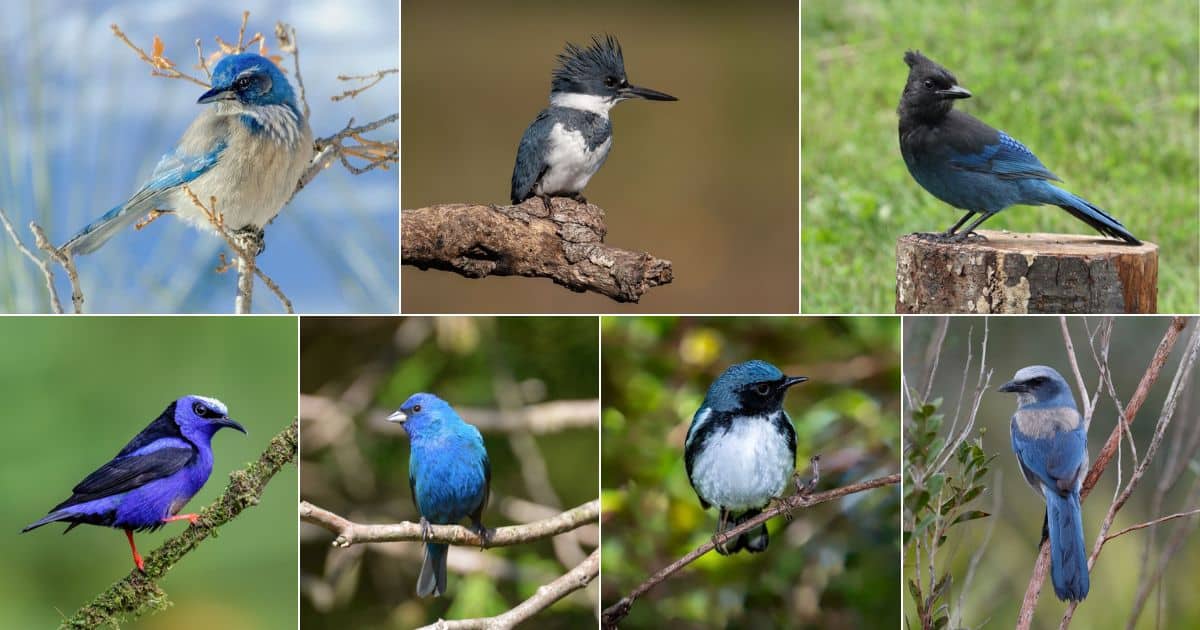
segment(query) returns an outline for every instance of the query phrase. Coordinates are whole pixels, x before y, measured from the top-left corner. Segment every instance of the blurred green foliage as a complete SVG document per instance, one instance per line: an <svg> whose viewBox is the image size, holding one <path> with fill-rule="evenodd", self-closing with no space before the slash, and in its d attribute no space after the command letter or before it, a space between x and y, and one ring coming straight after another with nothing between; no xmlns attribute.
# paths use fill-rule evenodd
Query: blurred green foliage
<svg viewBox="0 0 1200 630"><path fill-rule="evenodd" d="M224 430L214 437L215 466L208 483L186 507L195 512L222 494L230 473L257 458L274 435L286 427L296 415L297 325L295 318L118 317L42 318L0 317L0 380L7 421L0 465L5 503L0 550L7 569L0 574L0 628L50 628L132 569L129 547L121 530L82 525L63 537L62 526L52 525L19 536L18 531L70 495L71 487L108 460L176 398L188 394L213 395L227 404L231 416L246 427L248 435ZM139 628L296 628L296 526L297 476L295 467L287 466L270 482L259 506L249 509L188 555L160 583L174 606L128 626ZM143 555L186 526L175 522L154 533L135 534Z"/></svg>
<svg viewBox="0 0 1200 630"><path fill-rule="evenodd" d="M317 437L327 419L305 413L302 429L302 498L359 522L418 521L407 477L409 446L406 436L381 419L416 391L432 392L449 401L471 423L469 408L504 409L547 401L597 398L598 368L597 318L475 318L445 317L437 318L305 318L301 325L302 392L337 400L366 395L368 407L328 439ZM331 600L305 589L301 609L304 628L348 628L416 627L436 620L488 616L508 610L566 571L549 540L485 550L452 548L446 596L420 600L413 594L424 548L420 543L396 543L330 551L330 533L305 525L301 542L302 582L324 584L337 593ZM549 484L563 509L596 499L598 487L598 430L595 425L533 436L547 475L539 474L536 462L517 455L525 436L482 429L492 468L491 497L482 519L489 528L511 524L503 504L510 499L541 502L525 475ZM536 628L572 628L594 626L594 588L564 599L536 617ZM456 554L480 565L466 575L455 570Z"/></svg>
<svg viewBox="0 0 1200 630"><path fill-rule="evenodd" d="M1058 317L989 317L985 367L992 373L990 385L984 390L971 443L977 443L990 460L990 473L981 478L986 488L970 505L992 515L951 528L936 561L937 572L947 571L953 580L945 597L961 627L977 627L982 623L1004 628L1014 623L1037 556L1044 513L1044 500L1027 486L1011 448L1009 423L1017 402L1013 396L995 391L1020 368L1037 363L1054 367L1070 381L1077 401L1081 399L1067 360ZM1184 474L1174 487L1164 487L1158 513L1151 508L1171 452L1185 452L1199 422L1200 390L1194 383L1184 394L1161 451L1114 522L1111 532L1164 515L1197 507L1186 500L1200 484L1195 453L1183 455ZM1151 529L1144 529L1107 542L1091 573L1091 593L1074 613L1073 628L1125 628L1139 582L1139 569ZM1191 528L1184 543L1167 568L1135 628L1200 628L1200 599L1195 598L1195 568L1200 562L1200 546L1195 541L1195 523L1180 519L1160 525L1151 558L1157 559L1177 526ZM965 420L975 387L985 321L977 317L951 317L929 397L944 399L940 409L949 416L961 403ZM1170 321L1167 317L1115 317L1110 353L1112 379L1118 394L1127 405ZM908 317L904 325L905 372L908 386L925 390L938 317ZM1194 320L1181 335L1157 382L1130 428L1140 456L1144 456L1186 339L1196 324ZM1090 550L1113 497L1119 468L1126 483L1133 465L1127 446L1119 463L1115 457L1082 505L1084 535ZM1098 378L1084 325L1096 328L1099 318L1067 318L1080 368L1088 387L1094 388ZM1088 446L1093 460L1116 424L1115 406L1106 394L1100 398L1089 429ZM1057 628L1066 605L1056 599L1047 578L1034 619L1034 628ZM972 583L963 585L973 554L981 554ZM905 583L916 577L912 554L904 563ZM917 612L907 592L903 606L910 619ZM945 439L952 421L939 426L938 435ZM963 373L969 352L975 358L968 375Z"/></svg>
<svg viewBox="0 0 1200 630"><path fill-rule="evenodd" d="M888 0L810 0L802 5L802 115L803 312L891 312L895 297L895 241L901 234L947 229L962 213L926 193L910 176L899 153L896 109L908 70L901 59L906 49L918 49L950 69L975 96L955 106L1022 140L1073 191L1119 218L1137 237L1159 244L1160 311L1196 312L1200 293L1200 206L1197 199L1200 168L1200 70L1199 5L1193 0L1148 3L1027 0L1012 2L916 3ZM1055 206L1016 206L983 224L990 229L1091 234L1095 232Z"/></svg>
<svg viewBox="0 0 1200 630"><path fill-rule="evenodd" d="M825 318L603 318L602 420L604 537L602 556L602 602L610 605L654 572L711 538L716 526L716 510L703 511L686 477L682 441L711 381L730 364L755 358L771 361L788 374L808 376L812 380L791 390L784 404L798 433L797 467L807 475L808 457L821 454L821 489L841 486L899 470L899 319L895 317ZM893 627L899 618L899 488L891 486L797 512L791 525L778 518L771 521L772 543L764 554L725 557L709 553L637 601L623 627Z"/></svg>

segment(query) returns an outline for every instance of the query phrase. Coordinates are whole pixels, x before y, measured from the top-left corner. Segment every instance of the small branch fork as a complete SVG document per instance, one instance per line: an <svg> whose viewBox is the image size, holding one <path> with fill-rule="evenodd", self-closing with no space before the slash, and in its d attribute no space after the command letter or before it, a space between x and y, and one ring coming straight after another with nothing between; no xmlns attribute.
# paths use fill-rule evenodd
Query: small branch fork
<svg viewBox="0 0 1200 630"><path fill-rule="evenodd" d="M603 628L615 628L628 614L636 600L683 568L719 545L724 545L738 536L781 514L788 515L796 509L805 508L844 497L852 494L899 483L901 475L898 473L818 493L806 493L807 487L799 487L798 492L782 500L755 517L714 537L653 575L620 600L603 611L601 620Z"/></svg>
<svg viewBox="0 0 1200 630"><path fill-rule="evenodd" d="M314 141L314 156L298 181L292 197L307 185L336 159L352 174L357 175L376 169L389 169L399 161L399 140L376 140L365 137L367 133L398 122L400 116L396 113L356 127L353 117L341 131ZM231 44L216 36L217 50L206 56L199 38L194 43L197 59L195 67L203 76L190 74L179 69L179 64L164 55L165 44L155 35L149 51L134 44L117 24L109 25L115 37L136 53L139 59L150 66L152 76L183 80L207 88L211 82L211 65L225 55L241 53L257 44L257 53L272 60L282 68L283 56L269 52L266 36L259 32L246 39L249 11L244 11L236 42ZM234 251L238 277L235 305L235 313L250 313L252 305L253 278L257 275L276 296L289 314L294 313L291 302L276 283L255 264L262 236L250 240L229 232L215 211L216 199L210 199L207 207L188 189L194 204L202 208L217 232ZM30 230L34 235L36 248L46 253L46 257L39 257L22 242L7 215L0 209L0 222L21 253L35 264L45 279L52 312L63 313L63 308L54 287L54 279L49 260L63 266L72 287L72 301L75 314L82 313L84 300L73 256L51 245L38 223L30 222ZM279 21L274 29L279 51L292 57L296 84L306 119L311 112L300 68L298 38L295 28ZM338 76L338 80L364 82L361 86L331 97L332 102L352 98L379 84L387 75L398 74L398 69L385 69L372 74ZM140 229L163 213L155 211L138 225ZM220 273L229 268L221 257Z"/></svg>
<svg viewBox="0 0 1200 630"><path fill-rule="evenodd" d="M420 523L406 522L391 524L364 524L356 523L306 501L300 502L300 517L302 521L321 527L337 535L331 545L342 549L357 544L388 542L432 542L463 546L492 547L517 545L555 536L575 529L586 524L597 522L599 518L599 500L594 500L551 517L525 524L501 527L488 531L486 542L475 531L459 525L428 525L428 536Z"/></svg>

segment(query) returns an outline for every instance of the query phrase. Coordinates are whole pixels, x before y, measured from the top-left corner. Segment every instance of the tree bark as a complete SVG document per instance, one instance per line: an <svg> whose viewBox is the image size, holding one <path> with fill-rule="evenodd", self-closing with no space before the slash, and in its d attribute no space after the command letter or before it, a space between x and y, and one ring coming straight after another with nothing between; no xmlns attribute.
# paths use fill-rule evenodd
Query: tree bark
<svg viewBox="0 0 1200 630"><path fill-rule="evenodd" d="M985 238L950 243L912 234L901 237L896 246L897 267L896 312L905 314L924 313L1157 313L1157 282L1158 246L1150 242L1136 246L1092 236L1052 234L1021 234L982 230L977 233Z"/></svg>

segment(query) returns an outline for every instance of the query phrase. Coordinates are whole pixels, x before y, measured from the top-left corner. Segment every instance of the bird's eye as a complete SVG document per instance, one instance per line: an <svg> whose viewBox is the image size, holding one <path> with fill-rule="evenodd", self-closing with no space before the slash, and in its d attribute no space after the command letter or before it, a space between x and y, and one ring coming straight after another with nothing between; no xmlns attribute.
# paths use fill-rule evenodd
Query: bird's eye
<svg viewBox="0 0 1200 630"><path fill-rule="evenodd" d="M770 384L766 383L758 383L754 388L755 392L761 396L765 396L769 394L771 390Z"/></svg>
<svg viewBox="0 0 1200 630"><path fill-rule="evenodd" d="M240 90L249 88L251 84L251 80L247 77L239 77L235 82L235 87Z"/></svg>
<svg viewBox="0 0 1200 630"><path fill-rule="evenodd" d="M413 413L419 413L421 410L421 405L416 405L412 407Z"/></svg>
<svg viewBox="0 0 1200 630"><path fill-rule="evenodd" d="M210 412L208 408L202 403L197 402L193 404L193 412L198 416L202 418L207 417Z"/></svg>
<svg viewBox="0 0 1200 630"><path fill-rule="evenodd" d="M604 81L605 86L610 87L614 87L618 84L617 78L609 76Z"/></svg>
<svg viewBox="0 0 1200 630"><path fill-rule="evenodd" d="M931 89L935 87L935 85L934 81L930 79L926 79L923 83L926 88Z"/></svg>

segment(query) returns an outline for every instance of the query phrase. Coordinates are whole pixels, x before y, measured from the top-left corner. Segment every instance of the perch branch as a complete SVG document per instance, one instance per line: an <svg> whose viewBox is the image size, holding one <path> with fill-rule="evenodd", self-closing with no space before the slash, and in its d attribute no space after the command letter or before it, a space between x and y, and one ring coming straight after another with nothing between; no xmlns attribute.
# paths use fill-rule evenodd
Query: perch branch
<svg viewBox="0 0 1200 630"><path fill-rule="evenodd" d="M21 253L33 262L40 270L44 277L52 311L56 314L63 314L63 308L55 289L53 273L48 262L32 253L21 240L4 210L0 208L0 218L6 231L12 239Z"/></svg>
<svg viewBox="0 0 1200 630"><path fill-rule="evenodd" d="M168 604L165 593L156 582L219 527L234 519L244 510L257 504L267 484L283 466L295 460L298 446L297 436L298 424L294 419L288 427L275 436L257 461L231 474L229 483L221 497L201 511L198 522L168 540L159 548L145 557L145 573L133 569L123 580L114 584L62 623L63 628L93 628L105 625L117 626L121 618L134 619L146 613L166 608Z"/></svg>
<svg viewBox="0 0 1200 630"><path fill-rule="evenodd" d="M532 616L573 592L587 587L599 574L600 550L596 549L585 559L570 571L551 582L539 587L534 595L515 607L495 617L460 620L442 620L424 627L423 630L472 630L479 629L492 630L509 629L531 618Z"/></svg>
<svg viewBox="0 0 1200 630"><path fill-rule="evenodd" d="M542 277L577 292L592 291L622 302L637 302L648 289L670 283L673 277L672 263L647 254L619 249L602 244L607 231L603 209L591 204L581 204L566 198L553 198L550 211L536 196L514 207L476 204L444 204L402 211L402 263L425 270L430 268L453 272L469 278L482 278L490 275Z"/></svg>
<svg viewBox="0 0 1200 630"><path fill-rule="evenodd" d="M392 524L364 524L356 523L303 500L300 504L300 517L302 521L319 526L335 534L332 546L343 548L356 544L383 542L435 542L453 545L482 547L484 542L475 531L459 525L429 525L429 538L424 538L422 527L419 523L407 522ZM575 529L585 524L599 521L599 500L593 500L555 516L530 523L501 527L488 531L487 547L509 546L555 536Z"/></svg>
<svg viewBox="0 0 1200 630"><path fill-rule="evenodd" d="M781 514L790 513L796 509L809 507L860 492L899 483L902 476L898 473L818 493L797 493L780 501L774 506L765 510L757 516L714 537L697 548L659 571L639 585L623 598L602 612L602 626L606 628L615 628L622 619L627 616L632 606L637 599L684 567L710 551L718 544L723 545L738 536Z"/></svg>

